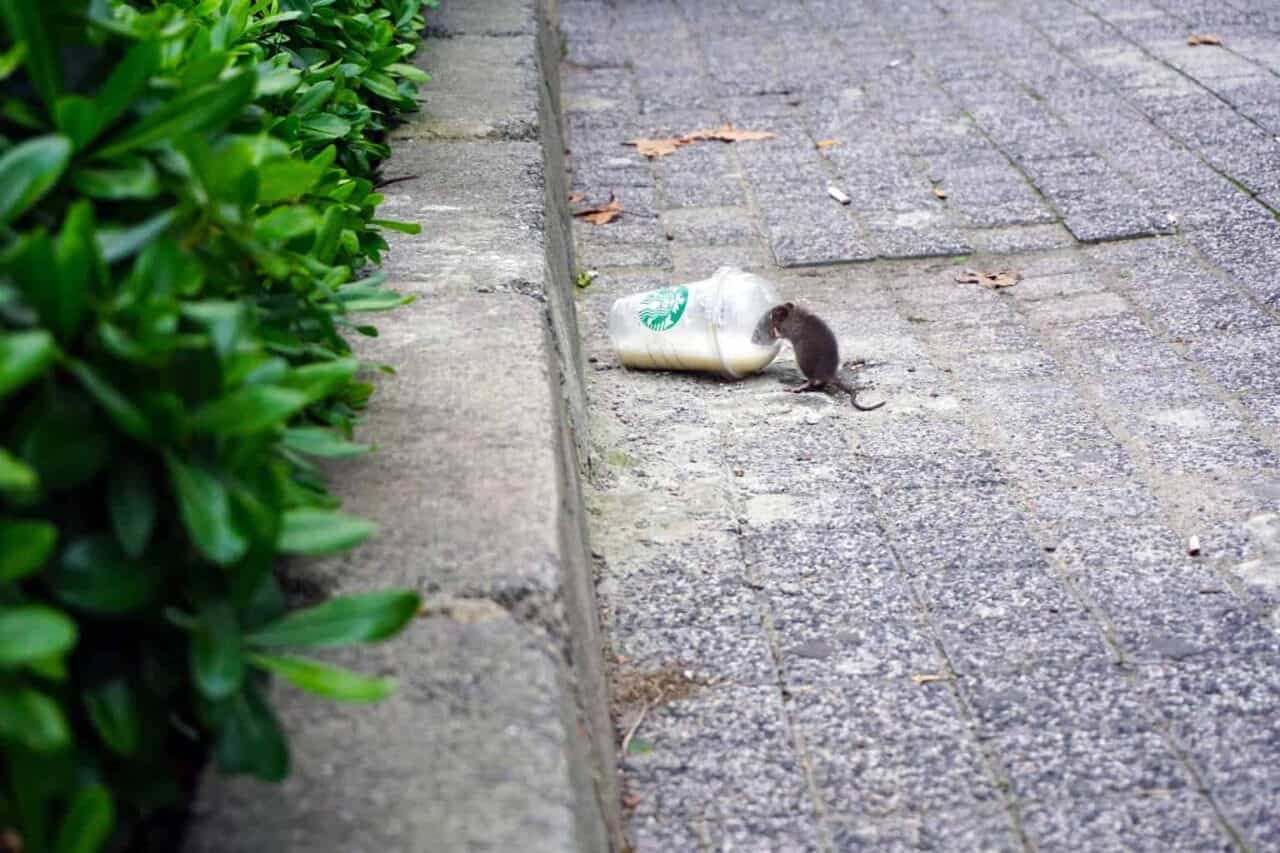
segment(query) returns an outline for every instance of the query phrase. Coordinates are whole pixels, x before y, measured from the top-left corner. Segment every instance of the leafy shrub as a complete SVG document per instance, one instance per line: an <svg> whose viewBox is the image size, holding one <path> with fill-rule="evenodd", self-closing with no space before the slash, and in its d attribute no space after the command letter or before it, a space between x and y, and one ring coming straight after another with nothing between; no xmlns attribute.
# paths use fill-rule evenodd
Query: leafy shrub
<svg viewBox="0 0 1280 853"><path fill-rule="evenodd" d="M316 460L362 454L351 433L372 388L360 378L346 335L377 333L356 316L406 302L365 271L386 247L381 229L409 227L376 219L375 168L387 151L379 137L398 112L412 108L421 72L405 63L423 26L416 0L0 0L0 756L0 848L66 853L123 847L144 816L184 798L206 751L221 769L276 780L288 774L287 743L262 687L269 673L331 699L370 700L387 695L394 684L280 652L282 647L320 647L381 640L397 632L418 610L417 595L406 591L375 592L290 611L274 572L280 554L331 554L365 540L374 526L339 512Z"/></svg>

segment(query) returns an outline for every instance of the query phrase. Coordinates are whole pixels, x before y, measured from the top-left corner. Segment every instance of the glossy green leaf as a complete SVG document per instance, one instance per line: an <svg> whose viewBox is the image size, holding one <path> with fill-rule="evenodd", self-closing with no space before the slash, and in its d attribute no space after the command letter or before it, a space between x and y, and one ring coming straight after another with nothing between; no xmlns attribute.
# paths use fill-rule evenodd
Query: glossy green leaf
<svg viewBox="0 0 1280 853"><path fill-rule="evenodd" d="M265 164L260 168L258 199L261 204L271 204L300 197L306 193L316 184L323 172L322 168L304 161L287 160Z"/></svg>
<svg viewBox="0 0 1280 853"><path fill-rule="evenodd" d="M417 223L408 223L390 220L374 219L369 222L370 224L378 227L407 234L415 235L421 233L421 225Z"/></svg>
<svg viewBox="0 0 1280 853"><path fill-rule="evenodd" d="M25 48L25 66L30 79L46 106L52 107L62 88L62 65L57 53L57 45L50 35L46 15L53 18L50 8L40 0L0 0L0 14L8 28L6 41L15 44L22 43Z"/></svg>
<svg viewBox="0 0 1280 853"><path fill-rule="evenodd" d="M289 755L284 731L274 712L252 684L246 684L245 689L233 697L227 714L219 726L214 747L214 758L219 769L225 773L245 773L270 781L278 781L287 776L289 769Z"/></svg>
<svg viewBox="0 0 1280 853"><path fill-rule="evenodd" d="M17 742L36 752L49 752L63 748L70 742L70 731L66 719L57 703L44 693L28 687L0 689L0 739Z"/></svg>
<svg viewBox="0 0 1280 853"><path fill-rule="evenodd" d="M227 489L218 478L203 468L187 464L171 453L166 453L166 462L174 490L178 498L180 514L185 527L197 548L211 561L219 565L229 565L240 559L248 548L248 540L241 534L233 520Z"/></svg>
<svg viewBox="0 0 1280 853"><path fill-rule="evenodd" d="M351 132L351 124L330 113L320 113L303 118L302 128L305 133L316 138L329 139L338 139L344 137Z"/></svg>
<svg viewBox="0 0 1280 853"><path fill-rule="evenodd" d="M97 114L94 102L87 97L72 94L58 98L54 111L55 122L57 129L71 140L74 147L80 149L92 139L97 123Z"/></svg>
<svg viewBox="0 0 1280 853"><path fill-rule="evenodd" d="M72 800L58 834L58 839L55 849L56 853L95 853L102 849L111 835L115 822L115 808L109 791L101 785L94 785L80 789Z"/></svg>
<svg viewBox="0 0 1280 853"><path fill-rule="evenodd" d="M364 702L378 701L394 694L397 684L394 678L368 677L344 668L305 658L255 654L250 658L255 665L282 677L296 687L327 698L341 701Z"/></svg>
<svg viewBox="0 0 1280 853"><path fill-rule="evenodd" d="M308 116L321 108L333 94L336 87L332 81L324 80L310 86L305 93L298 97L291 109L292 113L304 117Z"/></svg>
<svg viewBox="0 0 1280 853"><path fill-rule="evenodd" d="M49 559L57 542L58 534L56 526L46 521L9 519L0 519L0 583L16 581L41 569Z"/></svg>
<svg viewBox="0 0 1280 853"><path fill-rule="evenodd" d="M143 90L149 78L160 65L160 44L154 39L145 39L134 45L120 62L116 64L95 98L97 109L97 123L94 129L94 136L108 127L124 114Z"/></svg>
<svg viewBox="0 0 1280 853"><path fill-rule="evenodd" d="M414 66L403 63L393 63L388 65L386 70L391 73L410 81L419 84L424 84L429 82L430 78L429 74L423 70Z"/></svg>
<svg viewBox="0 0 1280 853"><path fill-rule="evenodd" d="M315 402L335 393L353 379L359 368L359 362L354 359L337 359L329 361L320 362L293 369L282 379L281 384L287 387L301 391L309 402Z"/></svg>
<svg viewBox="0 0 1280 853"><path fill-rule="evenodd" d="M293 646L314 648L338 646L380 641L396 635L417 613L422 603L417 593L409 590L386 590L337 598L312 607L291 612L274 622L245 635L245 642L251 646L266 647Z"/></svg>
<svg viewBox="0 0 1280 853"><path fill-rule="evenodd" d="M158 580L152 567L129 558L111 536L96 534L73 541L64 552L51 580L54 593L64 603L83 610L110 615L128 613L139 609L152 601L158 588Z"/></svg>
<svg viewBox="0 0 1280 853"><path fill-rule="evenodd" d="M0 447L0 497L19 498L28 496L35 492L39 485L39 478L33 468L4 449ZM0 565L4 561L0 557Z"/></svg>
<svg viewBox="0 0 1280 853"><path fill-rule="evenodd" d="M12 223L55 186L69 163L72 151L71 139L61 135L48 135L30 139L11 148L0 157L0 227ZM31 0L0 0L0 2L22 4Z"/></svg>
<svg viewBox="0 0 1280 853"><path fill-rule="evenodd" d="M304 205L289 205L276 208L255 223L254 232L256 238L266 243L284 242L314 232L320 223L320 218L311 207Z"/></svg>
<svg viewBox="0 0 1280 853"><path fill-rule="evenodd" d="M244 71L173 99L108 141L96 154L99 158L112 158L129 152L224 126L236 117L252 99L256 75L250 71Z"/></svg>
<svg viewBox="0 0 1280 853"><path fill-rule="evenodd" d="M285 512L278 548L284 553L316 556L347 550L363 542L376 531L377 526L369 521L327 510L304 508Z"/></svg>
<svg viewBox="0 0 1280 853"><path fill-rule="evenodd" d="M117 540L126 554L132 558L138 558L144 553L151 540L157 515L156 497L146 470L134 460L127 459L115 464L108 485L107 501L108 511Z"/></svg>
<svg viewBox="0 0 1280 853"><path fill-rule="evenodd" d="M255 99L265 97L274 97L291 92L301 84L302 76L297 70L284 66L270 66L263 64L258 66L257 81L255 93Z"/></svg>
<svg viewBox="0 0 1280 853"><path fill-rule="evenodd" d="M72 171L70 181L75 189L96 199L109 200L145 199L154 198L161 190L159 174L150 161L142 157L123 157L99 168L79 168Z"/></svg>
<svg viewBox="0 0 1280 853"><path fill-rule="evenodd" d="M94 228L94 214L92 204L87 200L79 200L68 209L55 248L57 273L45 288L49 295L42 307L42 319L64 340L73 337L80 327L89 303L90 290L100 262Z"/></svg>
<svg viewBox="0 0 1280 853"><path fill-rule="evenodd" d="M57 348L53 338L47 331L37 330L22 332L0 333L0 399L43 373L57 356Z"/></svg>
<svg viewBox="0 0 1280 853"><path fill-rule="evenodd" d="M21 66L26 56L26 43L19 43L0 54L0 81L7 79Z"/></svg>
<svg viewBox="0 0 1280 853"><path fill-rule="evenodd" d="M238 624L231 606L224 601L216 601L201 607L192 640L192 668L197 689L207 698L216 700L226 698L240 689L244 675L244 665Z"/></svg>
<svg viewBox="0 0 1280 853"><path fill-rule="evenodd" d="M401 98L394 81L385 75L375 72L367 72L359 77L361 84L376 95L393 101Z"/></svg>
<svg viewBox="0 0 1280 853"><path fill-rule="evenodd" d="M216 351L220 357L225 358L232 352L245 330L246 320L245 304L235 301L205 300L185 303L181 309L183 316L199 325L208 333Z"/></svg>
<svg viewBox="0 0 1280 853"><path fill-rule="evenodd" d="M207 404L192 414L188 421L188 426L192 431L231 435L248 434L275 427L302 409L308 402L308 396L301 391L268 385L256 385L244 387L224 397Z"/></svg>
<svg viewBox="0 0 1280 853"><path fill-rule="evenodd" d="M11 608L0 608L0 667L11 667L29 663L45 657L63 655L74 648L78 635L75 623L62 612L42 605L25 605Z"/></svg>
<svg viewBox="0 0 1280 853"><path fill-rule="evenodd" d="M336 205L328 208L323 216L311 250L312 257L323 263L331 263L334 258L339 247L340 238L347 218L346 214L341 207Z"/></svg>
<svg viewBox="0 0 1280 853"><path fill-rule="evenodd" d="M98 230L98 238L102 256L107 263L114 263L131 257L156 240L170 228L178 218L179 213L177 209L166 210L133 225L124 227L105 227Z"/></svg>
<svg viewBox="0 0 1280 853"><path fill-rule="evenodd" d="M354 313L364 313L390 310L411 303L414 297L390 292L380 293L343 299L342 304L346 311Z"/></svg>
<svg viewBox="0 0 1280 853"><path fill-rule="evenodd" d="M26 669L31 673L49 681L60 683L65 682L69 676L65 656L48 656L34 659L26 664Z"/></svg>
<svg viewBox="0 0 1280 853"><path fill-rule="evenodd" d="M297 427L286 430L283 441L285 447L302 454L324 458L347 458L362 455L371 451L371 446L358 444L346 440L330 429L319 427Z"/></svg>
<svg viewBox="0 0 1280 853"><path fill-rule="evenodd" d="M141 721L134 693L126 681L118 677L83 692L83 697L90 720L102 741L110 750L127 757L136 753L140 738Z"/></svg>

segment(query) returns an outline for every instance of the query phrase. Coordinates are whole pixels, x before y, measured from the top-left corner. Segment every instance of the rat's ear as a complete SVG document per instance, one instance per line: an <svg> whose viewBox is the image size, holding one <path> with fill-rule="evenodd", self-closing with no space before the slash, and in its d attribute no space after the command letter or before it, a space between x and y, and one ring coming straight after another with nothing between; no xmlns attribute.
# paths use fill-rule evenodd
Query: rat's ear
<svg viewBox="0 0 1280 853"><path fill-rule="evenodd" d="M771 312L772 319L776 322L785 319L788 315L790 311L794 306L790 303L786 303L786 304L775 306Z"/></svg>
<svg viewBox="0 0 1280 853"><path fill-rule="evenodd" d="M787 312L794 310L795 306L793 302L788 302L783 305Z"/></svg>

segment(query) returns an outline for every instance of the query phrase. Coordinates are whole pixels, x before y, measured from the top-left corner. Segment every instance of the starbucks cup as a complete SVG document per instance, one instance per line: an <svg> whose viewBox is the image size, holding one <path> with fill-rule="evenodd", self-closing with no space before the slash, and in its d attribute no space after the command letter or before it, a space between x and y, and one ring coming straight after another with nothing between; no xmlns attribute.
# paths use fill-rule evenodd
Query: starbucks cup
<svg viewBox="0 0 1280 853"><path fill-rule="evenodd" d="M625 366L633 368L715 372L736 379L764 368L775 358L782 344L778 340L763 346L752 341L752 334L764 313L779 302L771 284L760 277L729 266L719 268L709 279L622 297L613 304L608 319L608 333L617 357Z"/></svg>

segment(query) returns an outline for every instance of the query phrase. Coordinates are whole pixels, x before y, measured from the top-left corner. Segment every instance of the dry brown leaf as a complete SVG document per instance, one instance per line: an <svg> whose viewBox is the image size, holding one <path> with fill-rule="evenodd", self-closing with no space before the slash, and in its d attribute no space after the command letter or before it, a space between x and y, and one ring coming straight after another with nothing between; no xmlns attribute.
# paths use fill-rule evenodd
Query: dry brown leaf
<svg viewBox="0 0 1280 853"><path fill-rule="evenodd" d="M940 187L933 187L933 194L939 199L945 199L949 196L946 190Z"/></svg>
<svg viewBox="0 0 1280 853"><path fill-rule="evenodd" d="M922 685L934 682L949 680L950 676L944 673L930 673L926 674L916 674L912 675L913 682L918 685Z"/></svg>
<svg viewBox="0 0 1280 853"><path fill-rule="evenodd" d="M991 272L981 272L973 270L963 270L955 279L958 283L973 284L979 284L992 289L998 289L1012 286L1020 282L1020 274L1012 270L1002 270Z"/></svg>
<svg viewBox="0 0 1280 853"><path fill-rule="evenodd" d="M1191 46L1214 45L1222 45L1222 37L1212 34L1193 34L1187 38L1187 44Z"/></svg>
<svg viewBox="0 0 1280 853"><path fill-rule="evenodd" d="M648 158L667 156L684 146L699 141L713 140L726 142L749 141L774 138L776 134L770 132L745 130L735 127L731 124L726 124L718 128L698 130L677 137L657 139L649 138L640 138L626 141L624 144L636 147L639 153Z"/></svg>
<svg viewBox="0 0 1280 853"><path fill-rule="evenodd" d="M642 138L626 141L626 145L635 146L640 154L648 158L655 158L670 155L687 143L683 137L679 138L658 139Z"/></svg>
<svg viewBox="0 0 1280 853"><path fill-rule="evenodd" d="M605 225L617 218L623 211L621 203L611 195L610 201L605 205L586 208L582 210L574 212L575 217L580 218L597 225Z"/></svg>
<svg viewBox="0 0 1280 853"><path fill-rule="evenodd" d="M585 194L578 192L574 192L569 194L567 199L570 204L576 204L584 201L586 197Z"/></svg>
<svg viewBox="0 0 1280 853"><path fill-rule="evenodd" d="M834 146L839 145L839 140L833 139L826 139L815 142L818 149L823 149Z"/></svg>
<svg viewBox="0 0 1280 853"><path fill-rule="evenodd" d="M776 134L765 131L754 131L737 128L729 122L719 128L695 131L685 135L680 139L690 142L700 140L715 140L727 142L752 141L775 138Z"/></svg>

